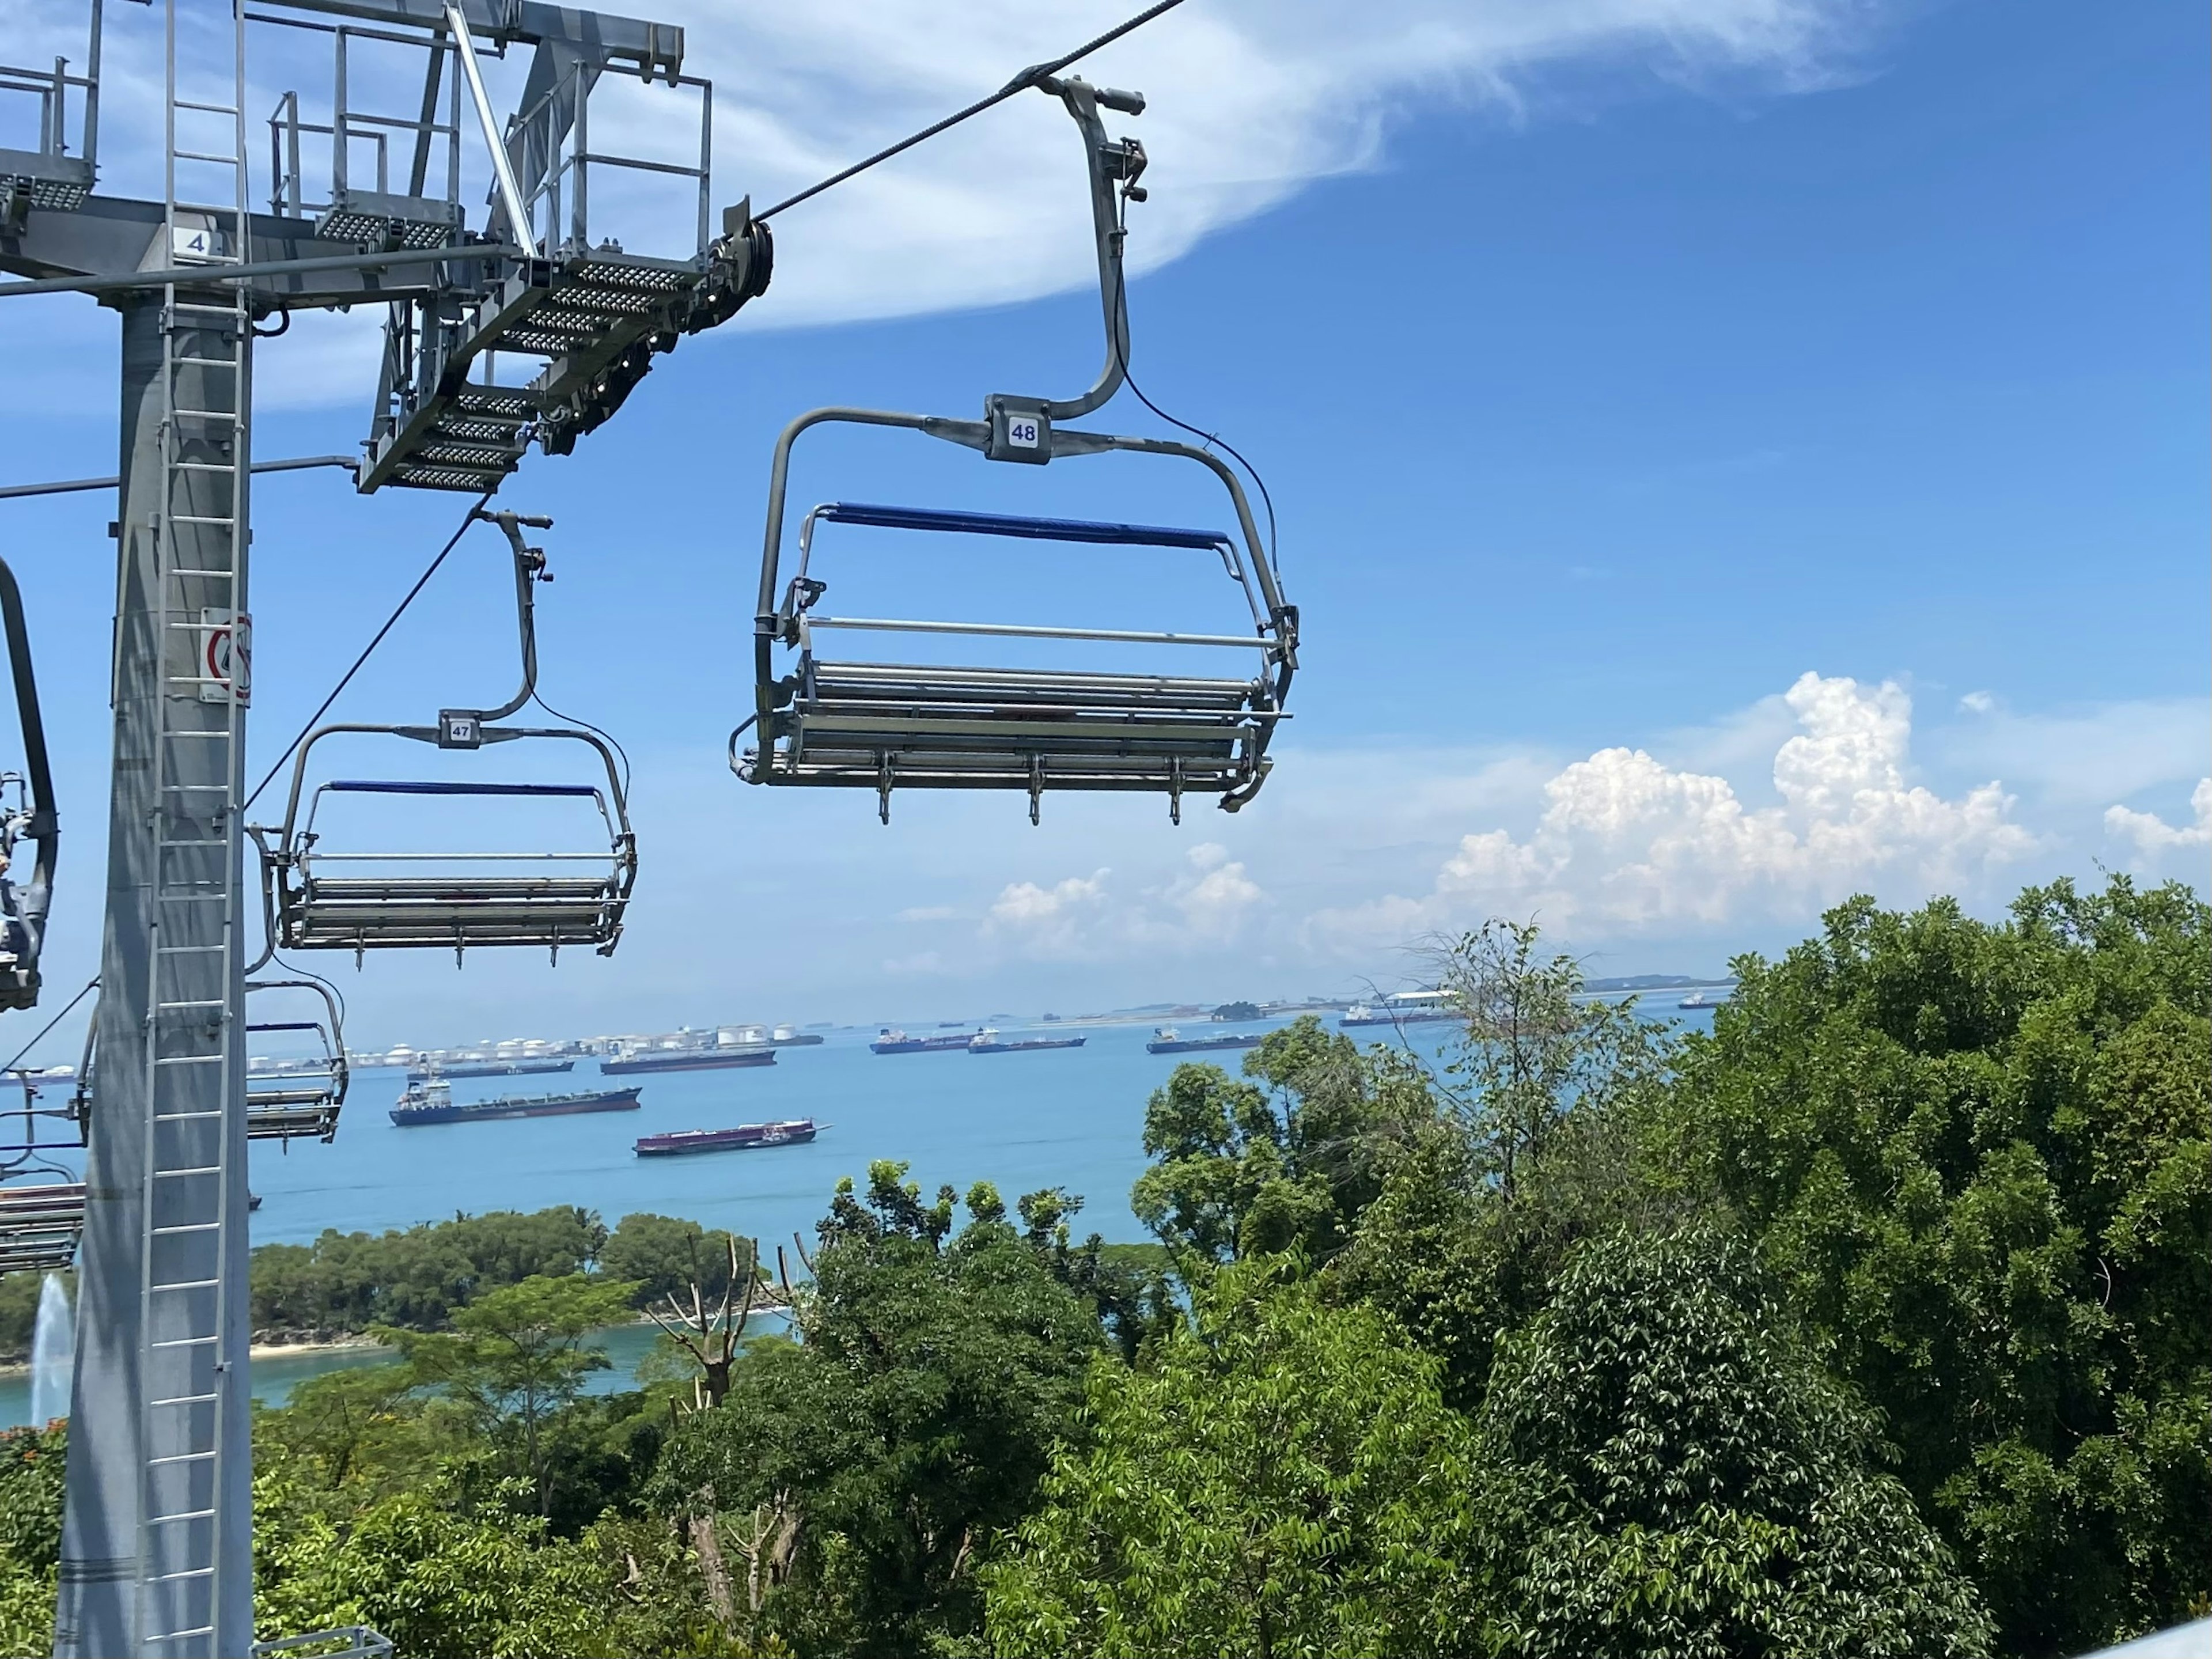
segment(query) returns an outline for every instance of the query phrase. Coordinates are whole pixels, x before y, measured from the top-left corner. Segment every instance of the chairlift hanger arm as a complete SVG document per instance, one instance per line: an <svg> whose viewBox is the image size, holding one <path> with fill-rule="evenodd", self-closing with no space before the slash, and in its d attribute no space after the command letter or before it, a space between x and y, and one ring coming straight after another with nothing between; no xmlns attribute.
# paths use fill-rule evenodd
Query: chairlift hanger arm
<svg viewBox="0 0 2212 1659"><path fill-rule="evenodd" d="M0 559L0 625L3 625L24 748L24 763L30 799L30 821L22 834L38 843L32 876L20 901L19 920L26 935L33 967L41 947L57 856L58 836L50 763L20 591L11 569Z"/></svg>
<svg viewBox="0 0 2212 1659"><path fill-rule="evenodd" d="M516 713L534 696L538 670L534 623L534 583L550 580L544 550L527 545L521 533L522 528L551 528L551 517L477 508L471 517L497 525L509 541L514 560L516 607L522 672L521 686L510 700L494 709L452 711L474 714L482 723L499 720Z"/></svg>
<svg viewBox="0 0 2212 1659"><path fill-rule="evenodd" d="M1141 94L1093 87L1080 78L1036 75L1030 84L1060 100L1078 125L1085 145L1107 352L1097 380L1091 390L1077 398L1044 401L1044 411L1054 422L1077 418L1099 409L1115 396L1124 381L1131 349L1122 266L1126 231L1122 222L1122 198L1144 199L1144 190L1135 182L1146 166L1143 149L1134 139L1109 140L1098 113L1100 105L1133 116L1141 113L1146 105Z"/></svg>

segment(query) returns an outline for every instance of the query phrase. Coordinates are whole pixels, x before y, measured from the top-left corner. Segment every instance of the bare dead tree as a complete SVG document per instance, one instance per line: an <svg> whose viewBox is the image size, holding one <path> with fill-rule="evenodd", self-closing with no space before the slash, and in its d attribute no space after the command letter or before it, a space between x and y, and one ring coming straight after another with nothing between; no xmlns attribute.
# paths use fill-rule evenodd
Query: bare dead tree
<svg viewBox="0 0 2212 1659"><path fill-rule="evenodd" d="M737 1238L727 1237L729 1274L718 1305L710 1308L698 1281L690 1284L688 1310L674 1291L666 1293L667 1314L649 1304L646 1311L661 1330L697 1363L702 1376L695 1383L695 1401L708 1407L720 1406L729 1391L732 1369L758 1291L757 1241L748 1239L748 1258L740 1273Z"/></svg>

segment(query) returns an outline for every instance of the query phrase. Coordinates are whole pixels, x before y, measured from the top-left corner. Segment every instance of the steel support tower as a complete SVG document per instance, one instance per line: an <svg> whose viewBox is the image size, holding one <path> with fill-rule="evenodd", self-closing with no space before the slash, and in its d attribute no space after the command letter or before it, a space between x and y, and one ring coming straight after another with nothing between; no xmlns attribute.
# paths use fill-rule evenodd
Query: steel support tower
<svg viewBox="0 0 2212 1659"><path fill-rule="evenodd" d="M87 1188L55 1654L71 1657L243 1656L253 1648L249 1422L245 958L247 951L242 787L251 641L248 610L252 323L277 312L368 303L388 307L385 368L356 485L495 490L532 444L561 453L614 412L659 353L728 317L768 283L769 238L740 206L708 240L707 83L682 75L681 29L525 0L268 0L273 9L321 14L342 65L349 33L422 49L428 65L419 119L349 110L343 71L331 122L311 129L289 93L270 125L291 148L264 213L249 201L245 7L219 0L167 0L162 200L113 197L95 190L100 4L91 0L91 45L82 72L0 68L0 90L40 99L37 150L0 149L0 291L95 291L121 315L121 416L108 869L94 1077L87 1117ZM628 160L587 148L584 110L592 84L609 67L696 91L702 113L698 168ZM654 258L592 240L584 210L588 172L614 165L695 179L699 234L680 258ZM466 229L455 167L441 195L423 195L427 156L441 144L457 155L464 118L434 118L447 65L468 87L501 198L482 232ZM416 150L407 194L347 188L348 134L392 133ZM533 53L523 111L502 125L487 99L475 59L520 46ZM297 162L302 131L332 136L330 199L304 204ZM545 360L536 380L495 386L471 376L495 354ZM348 1653L389 1652L379 1637L355 1632ZM81 142L67 143L71 102L82 111Z"/></svg>

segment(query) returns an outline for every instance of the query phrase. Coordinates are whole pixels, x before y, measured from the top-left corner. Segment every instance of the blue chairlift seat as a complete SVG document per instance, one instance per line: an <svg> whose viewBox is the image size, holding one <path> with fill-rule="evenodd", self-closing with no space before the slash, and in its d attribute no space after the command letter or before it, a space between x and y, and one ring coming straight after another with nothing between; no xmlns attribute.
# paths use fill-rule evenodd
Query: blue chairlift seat
<svg viewBox="0 0 2212 1659"><path fill-rule="evenodd" d="M568 730L487 729L486 742L521 737L576 738L598 750L606 768L606 784L339 779L317 785L303 817L299 810L307 746L295 769L292 798L278 843L263 859L274 934L282 949L445 948L588 945L606 955L614 948L636 870L635 846L613 758L599 738ZM335 852L321 846L315 813L329 796L570 799L594 804L608 841L603 850L423 853ZM416 728L333 726L315 735L344 730L418 736Z"/></svg>
<svg viewBox="0 0 2212 1659"><path fill-rule="evenodd" d="M773 621L774 638L799 653L792 672L776 679L761 651L762 738L732 763L745 780L769 784L875 788L885 821L893 787L1017 789L1029 793L1033 820L1046 788L1167 793L1176 817L1184 793L1218 793L1232 810L1256 790L1270 766L1265 751L1282 709L1294 646L1228 535L1218 531L839 501L816 507L801 526L799 567ZM814 526L820 523L1085 544L1212 550L1245 592L1254 623L1247 635L827 617L812 610L826 586L809 575ZM817 653L816 634L827 629L1250 650L1258 671L1247 678L1054 668L967 667L826 659Z"/></svg>

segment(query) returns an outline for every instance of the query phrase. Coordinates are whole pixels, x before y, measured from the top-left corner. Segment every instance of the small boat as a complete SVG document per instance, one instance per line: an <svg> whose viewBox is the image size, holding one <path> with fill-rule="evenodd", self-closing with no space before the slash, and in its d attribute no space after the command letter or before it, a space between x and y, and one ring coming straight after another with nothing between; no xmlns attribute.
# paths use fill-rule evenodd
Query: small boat
<svg viewBox="0 0 2212 1659"><path fill-rule="evenodd" d="M249 1192L248 1196L248 1208L250 1212L258 1211L263 1201L261 1195Z"/></svg>
<svg viewBox="0 0 2212 1659"><path fill-rule="evenodd" d="M1677 1003L1678 1009L1687 1011L1712 1010L1729 1006L1729 997L1725 994L1717 997L1709 995L1703 988L1695 990Z"/></svg>
<svg viewBox="0 0 2212 1659"><path fill-rule="evenodd" d="M810 1142L815 1139L819 1127L811 1118L739 1126L724 1129L699 1129L651 1134L636 1139L633 1152L638 1157L678 1156L730 1150L746 1150Z"/></svg>
<svg viewBox="0 0 2212 1659"><path fill-rule="evenodd" d="M603 1075L614 1075L722 1069L774 1065L777 1057L772 1046L740 1046L672 1050L635 1050L601 1060L599 1069Z"/></svg>
<svg viewBox="0 0 2212 1659"><path fill-rule="evenodd" d="M869 1045L872 1052L878 1054L896 1054L965 1051L977 1033L961 1031L953 1034L915 1037L896 1028L885 1028Z"/></svg>
<svg viewBox="0 0 2212 1659"><path fill-rule="evenodd" d="M1157 1027L1153 1037L1146 1045L1147 1052L1153 1054L1202 1052L1249 1048L1258 1046L1264 1039L1266 1033L1225 1033L1188 1038L1183 1038L1174 1026Z"/></svg>
<svg viewBox="0 0 2212 1659"><path fill-rule="evenodd" d="M453 1101L450 1087L442 1078L434 1077L409 1085L389 1114L397 1127L416 1127L465 1121L639 1109L639 1088L595 1091L548 1097L507 1097L459 1105Z"/></svg>
<svg viewBox="0 0 2212 1659"><path fill-rule="evenodd" d="M545 1073L563 1073L572 1072L576 1062L573 1058L543 1059L432 1063L422 1067L410 1067L408 1073L409 1082L420 1082L435 1074L450 1079Z"/></svg>
<svg viewBox="0 0 2212 1659"><path fill-rule="evenodd" d="M995 1028L986 1027L969 1040L967 1046L970 1054L993 1054L1081 1048L1087 1042L1087 1036L1024 1038L1010 1041L1003 1040Z"/></svg>

